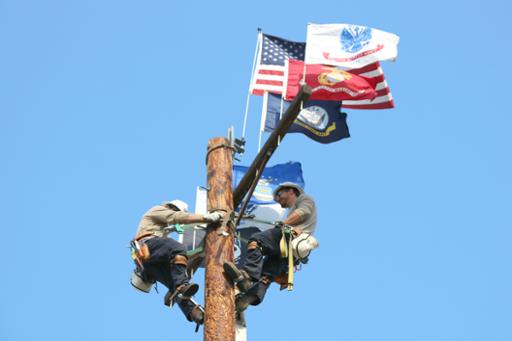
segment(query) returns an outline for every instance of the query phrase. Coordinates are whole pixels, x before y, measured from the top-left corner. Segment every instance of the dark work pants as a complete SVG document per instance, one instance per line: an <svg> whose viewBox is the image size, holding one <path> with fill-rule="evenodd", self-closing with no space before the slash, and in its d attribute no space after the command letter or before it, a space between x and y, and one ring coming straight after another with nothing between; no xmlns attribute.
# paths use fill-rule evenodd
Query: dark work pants
<svg viewBox="0 0 512 341"><path fill-rule="evenodd" d="M152 237L144 242L148 246L150 253L150 259L144 263L144 267L143 276L151 281L157 281L167 287L170 291L174 291L179 286L189 281L185 266L170 264L176 255L186 255L186 250L184 245L171 238ZM189 314L195 305L190 300L177 302L180 308L187 318Z"/></svg>
<svg viewBox="0 0 512 341"><path fill-rule="evenodd" d="M282 258L280 252L280 247L279 245L282 234L281 229L277 228L272 228L267 230L253 234L248 241L256 241L261 248L261 250L258 248L252 250L248 250L246 260L243 268L254 281L259 281L263 275L273 278L284 272L287 272L287 258ZM270 284L265 284L260 281L246 293L254 295L258 298L252 305L256 305L262 302L268 288Z"/></svg>

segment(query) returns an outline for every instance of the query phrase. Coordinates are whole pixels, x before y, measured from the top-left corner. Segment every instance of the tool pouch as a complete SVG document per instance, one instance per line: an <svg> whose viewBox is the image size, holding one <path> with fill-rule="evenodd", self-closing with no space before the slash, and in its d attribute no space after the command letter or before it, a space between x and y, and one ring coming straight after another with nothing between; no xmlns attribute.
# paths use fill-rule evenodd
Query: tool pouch
<svg viewBox="0 0 512 341"><path fill-rule="evenodd" d="M150 259L150 252L148 246L143 241L142 243L138 243L140 244L139 255L142 261L145 262Z"/></svg>
<svg viewBox="0 0 512 341"><path fill-rule="evenodd" d="M150 252L148 246L142 241L140 242L135 239L130 242L131 255L132 259L136 262L140 269L144 270L143 263L150 259Z"/></svg>

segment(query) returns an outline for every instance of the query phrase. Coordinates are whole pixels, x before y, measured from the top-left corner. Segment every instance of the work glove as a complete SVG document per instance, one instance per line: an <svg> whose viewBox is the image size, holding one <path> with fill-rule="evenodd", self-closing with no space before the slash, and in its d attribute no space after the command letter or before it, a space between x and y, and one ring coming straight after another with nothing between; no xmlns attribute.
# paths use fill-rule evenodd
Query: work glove
<svg viewBox="0 0 512 341"><path fill-rule="evenodd" d="M208 222L216 222L221 220L223 216L223 214L219 212L211 212L213 213L208 213L203 216L204 220Z"/></svg>

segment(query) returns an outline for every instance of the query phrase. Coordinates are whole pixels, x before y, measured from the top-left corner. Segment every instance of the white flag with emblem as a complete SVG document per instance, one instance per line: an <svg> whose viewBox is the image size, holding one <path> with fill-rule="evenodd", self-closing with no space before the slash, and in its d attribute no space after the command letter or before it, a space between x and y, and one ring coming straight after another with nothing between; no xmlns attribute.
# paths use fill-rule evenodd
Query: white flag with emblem
<svg viewBox="0 0 512 341"><path fill-rule="evenodd" d="M305 64L320 64L335 65L348 68L358 68L379 61L390 60L394 61L397 56L397 46L399 42L399 37L394 34L363 26L344 24L308 24L305 57Z"/></svg>

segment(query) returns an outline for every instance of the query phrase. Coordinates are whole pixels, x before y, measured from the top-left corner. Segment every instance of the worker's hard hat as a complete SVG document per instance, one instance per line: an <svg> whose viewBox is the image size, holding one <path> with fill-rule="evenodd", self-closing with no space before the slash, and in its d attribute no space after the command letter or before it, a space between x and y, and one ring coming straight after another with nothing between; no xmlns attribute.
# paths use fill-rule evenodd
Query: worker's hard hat
<svg viewBox="0 0 512 341"><path fill-rule="evenodd" d="M163 203L164 207L166 205L170 205L175 207L176 208L180 211L184 212L188 212L188 204L183 201L179 200L174 200L170 201L167 201Z"/></svg>
<svg viewBox="0 0 512 341"><path fill-rule="evenodd" d="M140 273L137 269L134 269L131 274L131 279L130 279L132 286L141 291L147 293L149 293L153 284L153 283L144 280Z"/></svg>
<svg viewBox="0 0 512 341"><path fill-rule="evenodd" d="M291 188L295 189L300 193L298 194L303 194L304 192L304 191L298 184L291 182L283 182L277 186L273 192L273 197L277 202L277 194L281 189L286 188Z"/></svg>

